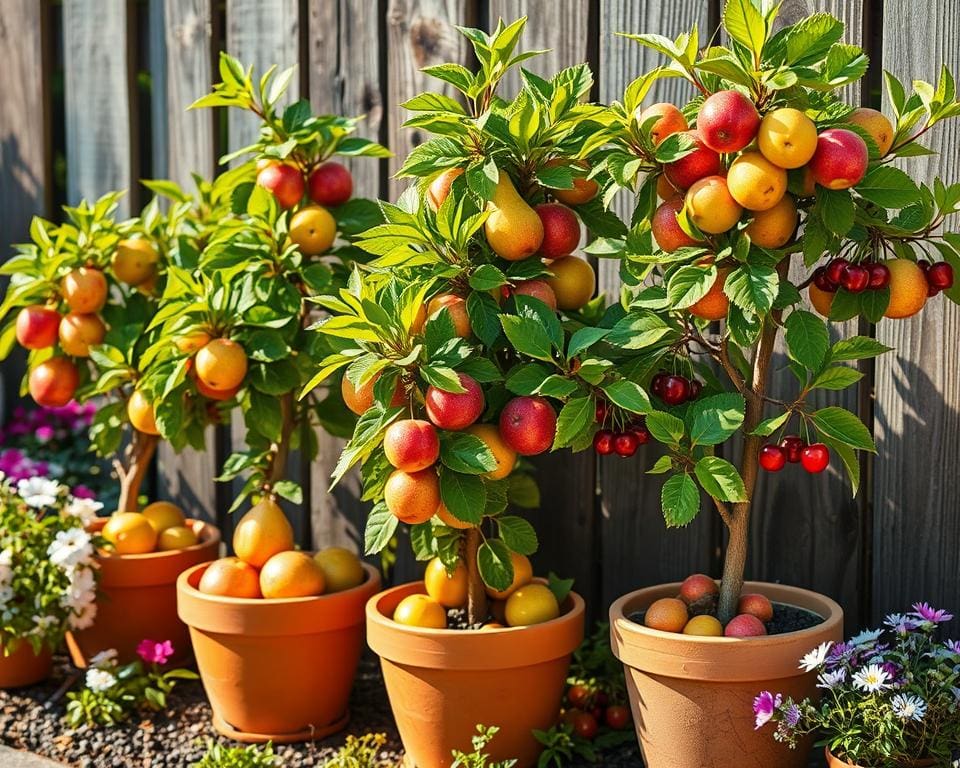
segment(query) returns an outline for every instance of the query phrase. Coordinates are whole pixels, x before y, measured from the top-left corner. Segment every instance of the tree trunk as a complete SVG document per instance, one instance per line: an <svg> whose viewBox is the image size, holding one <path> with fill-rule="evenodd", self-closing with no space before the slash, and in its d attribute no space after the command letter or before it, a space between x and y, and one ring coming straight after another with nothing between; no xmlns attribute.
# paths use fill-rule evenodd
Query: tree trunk
<svg viewBox="0 0 960 768"><path fill-rule="evenodd" d="M133 429L131 440L126 452L126 461L118 469L120 485L120 494L118 502L118 511L125 512L138 512L138 501L142 484L160 439L157 435L150 435Z"/></svg>
<svg viewBox="0 0 960 768"><path fill-rule="evenodd" d="M485 585L480 575L477 556L481 542L481 534L478 528L467 529L466 535L464 559L468 575L468 621L471 626L482 624L488 618L488 604Z"/></svg>
<svg viewBox="0 0 960 768"><path fill-rule="evenodd" d="M291 392L281 396L280 401L282 422L281 423L281 434L278 442L274 443L271 447L273 455L270 461L266 479L267 489L271 491L274 485L285 477L286 465L290 450L290 441L299 419L299 414Z"/></svg>

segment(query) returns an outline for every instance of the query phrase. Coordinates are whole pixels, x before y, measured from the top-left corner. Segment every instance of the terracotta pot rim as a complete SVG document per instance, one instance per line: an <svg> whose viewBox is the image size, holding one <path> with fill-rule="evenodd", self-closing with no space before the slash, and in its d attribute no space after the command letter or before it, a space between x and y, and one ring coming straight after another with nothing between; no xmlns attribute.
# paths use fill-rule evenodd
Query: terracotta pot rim
<svg viewBox="0 0 960 768"><path fill-rule="evenodd" d="M190 546L172 550L135 554L125 554L113 553L106 550L97 550L97 558L102 561L117 562L156 562L199 551L209 547L213 544L219 544L221 537L220 530L211 523L193 518L185 518L185 525L193 529L198 538L198 543ZM99 518L85 527L88 532L98 532L102 530L109 518Z"/></svg>
<svg viewBox="0 0 960 768"><path fill-rule="evenodd" d="M850 768L861 768L861 766L851 763L844 757L838 757L832 753L828 744L825 748L825 757L829 766L839 765L846 766ZM936 765L936 761L932 759L915 760L909 763L903 764L904 768L920 768L923 766L929 766L931 767Z"/></svg>

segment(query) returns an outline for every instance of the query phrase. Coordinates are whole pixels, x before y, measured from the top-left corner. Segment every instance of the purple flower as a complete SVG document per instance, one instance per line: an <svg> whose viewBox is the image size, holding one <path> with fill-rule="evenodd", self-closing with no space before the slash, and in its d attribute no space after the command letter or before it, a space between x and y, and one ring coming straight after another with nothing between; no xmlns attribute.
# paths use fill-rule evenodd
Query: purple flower
<svg viewBox="0 0 960 768"><path fill-rule="evenodd" d="M826 668L829 669L838 667L850 662L856 653L856 649L847 643L843 642L832 646L828 654L826 661Z"/></svg>
<svg viewBox="0 0 960 768"><path fill-rule="evenodd" d="M942 609L938 610L933 609L929 604L919 602L912 605L914 613L912 615L923 620L934 624L938 624L948 622L954 618L953 615Z"/></svg>
<svg viewBox="0 0 960 768"><path fill-rule="evenodd" d="M84 485L81 484L76 486L72 489L71 494L74 498L81 499L90 499L92 500L96 498L96 494L91 489Z"/></svg>
<svg viewBox="0 0 960 768"><path fill-rule="evenodd" d="M161 665L165 664L174 655L174 649L171 641L167 640L161 642L148 639L144 639L137 646L137 653L144 662Z"/></svg>
<svg viewBox="0 0 960 768"><path fill-rule="evenodd" d="M771 692L763 691L754 699L753 708L756 720L755 730L758 730L771 720L776 710L782 703L782 695L778 693L775 697Z"/></svg>
<svg viewBox="0 0 960 768"><path fill-rule="evenodd" d="M948 640L945 644L946 649L952 654L960 656L960 641L954 640Z"/></svg>
<svg viewBox="0 0 960 768"><path fill-rule="evenodd" d="M916 630L920 625L916 619L910 616L902 614L889 614L884 621L885 625L895 632L901 635L905 635L912 631Z"/></svg>
<svg viewBox="0 0 960 768"><path fill-rule="evenodd" d="M900 685L900 674L901 670L899 666L891 662L884 662L881 666L884 671L889 675L891 682L896 685Z"/></svg>
<svg viewBox="0 0 960 768"><path fill-rule="evenodd" d="M46 425L36 427L34 434L37 440L43 443L49 442L53 438L55 433L53 427Z"/></svg>
<svg viewBox="0 0 960 768"><path fill-rule="evenodd" d="M795 703L791 703L785 710L784 715L785 722L790 729L796 728L801 718L801 711L799 706Z"/></svg>

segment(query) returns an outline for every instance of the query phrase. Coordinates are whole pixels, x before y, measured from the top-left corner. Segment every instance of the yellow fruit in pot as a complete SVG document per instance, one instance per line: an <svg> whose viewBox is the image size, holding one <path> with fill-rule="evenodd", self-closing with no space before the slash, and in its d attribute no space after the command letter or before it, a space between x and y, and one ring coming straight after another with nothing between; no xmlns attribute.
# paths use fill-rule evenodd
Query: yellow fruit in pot
<svg viewBox="0 0 960 768"><path fill-rule="evenodd" d="M157 549L163 551L177 550L196 545L198 542L198 538L191 527L180 525L167 528L159 534Z"/></svg>
<svg viewBox="0 0 960 768"><path fill-rule="evenodd" d="M446 610L432 598L424 594L414 594L406 597L398 604L394 612L393 620L399 624L416 627L439 629L445 629L447 625L446 620Z"/></svg>
<svg viewBox="0 0 960 768"><path fill-rule="evenodd" d="M507 600L505 609L507 624L512 627L519 626L525 626L542 623L557 618L560 612L559 605L556 598L547 586L540 584L528 584L515 591Z"/></svg>
<svg viewBox="0 0 960 768"><path fill-rule="evenodd" d="M258 568L262 567L269 559L278 553L294 549L294 536L292 527L278 504L270 499L264 499L253 507L239 521L233 535L233 547L236 554L243 561Z"/></svg>
<svg viewBox="0 0 960 768"><path fill-rule="evenodd" d="M252 566L235 557L225 557L212 562L203 573L198 585L198 591L205 594L228 597L253 599L262 597L259 584L259 576L257 570Z"/></svg>
<svg viewBox="0 0 960 768"><path fill-rule="evenodd" d="M261 569L259 579L261 591L265 599L295 598L322 595L325 590L325 581L323 571L320 566L309 554L298 551L282 551L269 558Z"/></svg>
<svg viewBox="0 0 960 768"><path fill-rule="evenodd" d="M327 593L339 592L358 586L363 583L366 577L360 560L354 553L346 549L337 547L328 547L316 553L314 558L323 572L325 580Z"/></svg>
<svg viewBox="0 0 960 768"><path fill-rule="evenodd" d="M155 501L143 509L142 514L147 518L158 534L169 528L179 526L183 526L185 522L185 517L181 509L174 504L168 501Z"/></svg>
<svg viewBox="0 0 960 768"><path fill-rule="evenodd" d="M157 534L150 522L144 515L134 512L123 512L112 515L103 527L102 534L113 546L115 552L122 555L133 554L142 554L155 551L157 541Z"/></svg>
<svg viewBox="0 0 960 768"><path fill-rule="evenodd" d="M462 561L458 562L453 574L449 573L440 558L434 558L428 563L424 577L425 587L429 596L445 607L452 608L460 607L466 604L468 595L468 578L466 568Z"/></svg>
<svg viewBox="0 0 960 768"><path fill-rule="evenodd" d="M712 616L708 615L700 615L692 618L687 622L683 629L683 634L690 635L699 636L724 637L724 629L719 620Z"/></svg>

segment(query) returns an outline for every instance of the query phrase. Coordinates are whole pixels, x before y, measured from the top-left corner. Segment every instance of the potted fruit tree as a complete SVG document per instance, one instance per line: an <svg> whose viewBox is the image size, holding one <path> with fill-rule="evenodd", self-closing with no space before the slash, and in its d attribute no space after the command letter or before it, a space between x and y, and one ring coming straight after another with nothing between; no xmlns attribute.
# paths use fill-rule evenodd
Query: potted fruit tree
<svg viewBox="0 0 960 768"><path fill-rule="evenodd" d="M175 242L186 211L182 207L163 214L155 200L138 217L120 223L115 219L119 193L110 193L91 204L65 208L67 220L59 226L36 217L31 226L31 241L2 267L12 277L0 317L19 311L6 325L4 355L9 354L14 339L30 351L26 389L41 406L64 406L73 399L99 401L89 432L93 446L101 456L111 457L120 488L117 513L108 520L91 521L89 529L102 534L107 546L99 552L100 594L96 622L67 635L74 662L82 667L90 657L108 648L117 649L123 661L134 660L137 643L146 635L172 638L179 648L189 648L186 630L176 617L174 583L180 570L215 556L220 534L210 524L188 519L171 503L157 500L140 511L141 491L165 422L175 413L183 428L178 447L188 439L197 447L203 447L202 425L191 428L171 395L161 409L155 393L144 386L148 349L158 338L149 321L161 308L160 292L170 242Z"/></svg>
<svg viewBox="0 0 960 768"><path fill-rule="evenodd" d="M502 75L534 53L514 55L525 18L493 31L464 30L481 64L476 74L450 63L424 71L454 86L461 100L428 91L403 105L414 114L406 124L435 135L412 151L398 175L417 180L394 204L381 204L387 222L360 235L356 244L374 258L356 271L340 294L318 299L329 314L317 324L318 333L336 347L306 389L340 372L343 398L359 420L333 474L334 483L359 464L365 499L374 502L366 526L366 552L377 553L406 525L418 560L427 561L425 580L396 587L374 597L367 606L369 644L379 654L391 704L409 759L419 765L451 765L451 749L468 749L478 723L500 728L488 749L492 760L517 759L520 766L533 765L541 748L532 731L549 729L557 720L570 658L583 636L583 601L560 579L534 579L529 557L537 548L537 533L517 509L537 502L525 458L553 449L590 447L599 392L625 424L648 404L641 388L586 351L609 331L595 327L603 309L591 263L574 253L586 228L612 237L625 229L602 205L598 181L591 177L591 157L603 138L601 108L584 102L593 80L586 65L570 67L547 80L523 70L523 87L511 102L497 95Z"/></svg>
<svg viewBox="0 0 960 768"><path fill-rule="evenodd" d="M796 659L821 642L841 640L841 609L826 597L788 587L743 583L752 506L760 476L797 462L808 473L821 473L834 460L845 466L855 493L859 483L858 451L876 452L870 433L856 415L836 406L815 408L811 393L852 387L862 376L849 362L875 357L888 349L870 337L854 336L831 343L828 321L862 317L871 322L910 317L943 292L950 301L959 299L952 285L960 238L940 227L956 210L960 186L918 184L892 161L930 153L917 142L936 122L960 113L951 75L944 70L936 87L918 81L911 96L891 74L885 77L894 118L845 104L836 91L862 78L868 63L860 48L842 43L843 24L823 13L773 32L778 6L730 1L722 16L728 46L701 49L696 30L672 41L649 33L628 36L668 58L669 64L637 78L611 110L612 132L605 163L618 185L637 191L636 225L622 238L599 241L592 250L621 257L627 286L617 326L636 329L622 362L653 397L646 428L668 451L650 471L666 475L661 503L668 526L686 526L699 514L703 492L721 517L729 536L720 586L703 575L621 597L611 608L612 641L626 668L636 726L648 766L706 765L716 753L754 764L803 765L807 757L754 733L748 702L763 687L800 701L814 692L814 675L797 668ZM640 105L653 83L665 76L684 77L697 92L689 105ZM785 341L787 368L797 382L797 396L781 400L771 394L771 362L779 338ZM822 317L805 308L804 292Z"/></svg>
<svg viewBox="0 0 960 768"><path fill-rule="evenodd" d="M319 390L297 398L319 361L331 352L321 336L307 332L312 310L305 297L324 295L347 281L346 260L362 254L350 245L350 237L383 220L373 202L353 198L351 173L331 156L387 157L384 147L353 135L357 119L314 115L304 99L277 110L293 69L276 75L271 69L257 84L234 58L221 54L221 83L193 106L230 106L252 111L263 123L259 141L223 159L249 156L243 164L201 187L203 215L192 260L171 268L166 312L156 318L165 334L179 340L176 346L155 347L156 357L185 382L191 397L225 411L240 410L246 428L245 447L227 458L220 480L246 476L232 509L253 502L234 529L233 555L186 571L179 581L179 614L190 627L200 673L212 705L216 729L242 741L293 741L321 738L346 726L348 698L363 645L364 604L380 588L379 574L346 549L328 548L313 555L295 549L295 534L280 502L302 505L302 488L287 476L288 457L297 449L312 461L318 453L315 426L337 431L345 413L338 395ZM155 389L161 389L167 376L158 363ZM174 198L183 193L165 184Z"/></svg>

